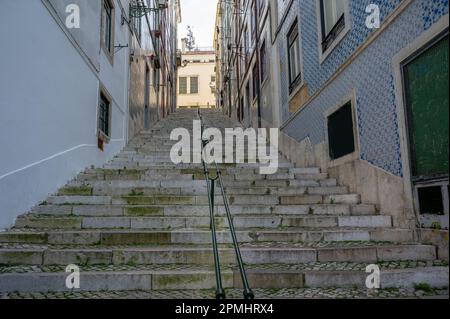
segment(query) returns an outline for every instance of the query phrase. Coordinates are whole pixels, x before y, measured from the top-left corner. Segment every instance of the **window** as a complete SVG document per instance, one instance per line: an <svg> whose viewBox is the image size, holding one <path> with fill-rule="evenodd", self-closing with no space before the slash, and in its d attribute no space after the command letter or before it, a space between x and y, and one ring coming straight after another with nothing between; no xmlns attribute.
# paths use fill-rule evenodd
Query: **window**
<svg viewBox="0 0 450 319"><path fill-rule="evenodd" d="M321 21L322 37L322 51L325 52L331 45L340 33L344 30L345 26L345 0L320 0Z"/></svg>
<svg viewBox="0 0 450 319"><path fill-rule="evenodd" d="M260 63L261 77L261 81L262 83L265 79L267 74L267 61L266 50L266 41L264 40L260 50Z"/></svg>
<svg viewBox="0 0 450 319"><path fill-rule="evenodd" d="M197 94L199 93L198 84L198 77L191 77L190 80L190 94Z"/></svg>
<svg viewBox="0 0 450 319"><path fill-rule="evenodd" d="M334 160L355 152L355 145L354 130L352 110L352 106L351 102L349 102L328 117L328 131L329 153L330 159Z"/></svg>
<svg viewBox="0 0 450 319"><path fill-rule="evenodd" d="M187 94L187 77L180 77L179 80L179 94Z"/></svg>
<svg viewBox="0 0 450 319"><path fill-rule="evenodd" d="M100 133L104 134L104 137L109 137L110 135L110 109L111 103L107 96L103 93L101 93L100 98L98 116L98 126Z"/></svg>
<svg viewBox="0 0 450 319"><path fill-rule="evenodd" d="M419 187L418 189L419 209L421 214L429 214L444 215L443 192L443 190L446 191L445 187L439 186L433 186L429 187Z"/></svg>
<svg viewBox="0 0 450 319"><path fill-rule="evenodd" d="M113 38L113 8L109 0L103 0L102 19L102 42L104 47L109 54L112 54L113 52L114 43Z"/></svg>
<svg viewBox="0 0 450 319"><path fill-rule="evenodd" d="M400 64L402 74L405 108L405 121L408 140L410 171L416 206L419 212L429 216L419 216L419 221L423 227L436 227L446 220L448 226L449 202L449 70L449 47L448 28L436 37L432 39L420 48L416 49L412 55ZM429 215L447 215L441 217Z"/></svg>
<svg viewBox="0 0 450 319"><path fill-rule="evenodd" d="M298 25L298 21L296 20L290 30L287 36L288 46L288 62L289 72L290 94L299 83L301 79L300 65L299 40Z"/></svg>

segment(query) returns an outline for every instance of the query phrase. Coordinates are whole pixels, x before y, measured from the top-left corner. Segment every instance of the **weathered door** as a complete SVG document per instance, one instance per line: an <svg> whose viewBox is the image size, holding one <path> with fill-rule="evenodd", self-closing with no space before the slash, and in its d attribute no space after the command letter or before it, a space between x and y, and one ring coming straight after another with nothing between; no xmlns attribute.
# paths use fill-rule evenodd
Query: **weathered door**
<svg viewBox="0 0 450 319"><path fill-rule="evenodd" d="M447 33L416 54L403 64L407 125L409 138L411 173L418 201L419 211L424 214L430 213L439 214L449 210L444 202L448 195L449 153L449 70L448 33Z"/></svg>

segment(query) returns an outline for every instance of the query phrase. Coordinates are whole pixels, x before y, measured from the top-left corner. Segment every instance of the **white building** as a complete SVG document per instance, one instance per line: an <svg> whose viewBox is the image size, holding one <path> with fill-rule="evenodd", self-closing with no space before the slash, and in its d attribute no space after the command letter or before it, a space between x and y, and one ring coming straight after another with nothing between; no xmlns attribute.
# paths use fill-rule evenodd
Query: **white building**
<svg viewBox="0 0 450 319"><path fill-rule="evenodd" d="M169 6L157 10L160 14L148 13L141 17L131 17L130 0L3 0L0 4L0 42L8 45L1 48L0 56L0 228L11 226L18 215L25 212L63 185L86 167L102 165L120 151L131 136L144 126L144 107L155 108L151 114L164 114L158 111L160 97L159 88L171 69L164 70L164 63L157 68L152 65L147 52L154 52L153 56L159 57L159 40L153 34L156 25L168 26L167 20L179 15L178 0L168 1ZM135 83L145 83L157 89L145 102L143 89L135 85L130 90L130 79ZM143 2L147 7L157 8L157 2L147 0ZM174 65L175 54L164 59ZM166 24L151 21L165 17ZM147 60L147 67L134 67ZM175 48L170 48L164 52L175 52ZM173 35L173 30L162 33ZM159 120L159 116L155 116L151 121ZM178 10L173 10L174 4L178 6Z"/></svg>

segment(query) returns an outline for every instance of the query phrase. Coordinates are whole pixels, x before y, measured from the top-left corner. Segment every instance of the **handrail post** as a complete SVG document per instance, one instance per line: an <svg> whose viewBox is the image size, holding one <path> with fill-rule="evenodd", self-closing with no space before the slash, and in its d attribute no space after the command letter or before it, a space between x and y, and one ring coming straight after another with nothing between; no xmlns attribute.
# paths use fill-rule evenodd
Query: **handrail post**
<svg viewBox="0 0 450 319"><path fill-rule="evenodd" d="M209 173L205 165L204 167L205 169L204 171L207 184L208 197L211 223L210 222L212 240L215 270L216 280L216 299L225 299L226 297L225 292L223 288L221 276L220 265L220 259L217 245L216 230L214 216L214 208L213 199L211 195L211 191L214 190L214 181L209 178Z"/></svg>
<svg viewBox="0 0 450 319"><path fill-rule="evenodd" d="M209 205L210 219L210 224L212 241L214 261L216 282L216 299L220 300L226 298L225 292L223 288L221 275L220 264L220 259L219 255L217 242L215 221L214 206L215 179L210 178L208 169L206 164L203 158L203 152L204 142L202 138L202 147L201 154L204 173L207 186L208 201ZM203 135L203 125L201 128L201 135Z"/></svg>
<svg viewBox="0 0 450 319"><path fill-rule="evenodd" d="M218 167L216 162L216 167L217 175L220 186L222 193L225 209L229 225L234 247L242 282L243 283L244 291L243 293L244 299L254 299L254 294L249 285L243 261L238 242L234 226L234 223L231 214L228 201L224 187L222 178L222 174Z"/></svg>
<svg viewBox="0 0 450 319"><path fill-rule="evenodd" d="M212 234L213 246L216 271L217 290L216 295L217 299L225 299L225 293L222 286L220 271L220 265L217 247L216 231L215 227L214 212L215 182L217 179L221 190L222 196L229 225L234 248L242 281L244 289L243 295L245 299L254 299L254 293L250 288L238 242L231 213L220 170L217 163L215 161L216 174L216 178L210 178L206 162L203 157L203 149L209 141L203 140L204 125L201 113L199 108L198 114L201 124L201 130L202 162L207 183L207 189L210 209L211 223L210 225Z"/></svg>

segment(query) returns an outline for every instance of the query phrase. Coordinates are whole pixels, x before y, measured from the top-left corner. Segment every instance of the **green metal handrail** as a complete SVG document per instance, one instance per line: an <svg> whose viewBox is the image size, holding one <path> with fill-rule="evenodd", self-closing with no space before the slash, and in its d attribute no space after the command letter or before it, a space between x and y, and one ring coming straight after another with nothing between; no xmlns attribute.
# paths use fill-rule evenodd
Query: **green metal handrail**
<svg viewBox="0 0 450 319"><path fill-rule="evenodd" d="M209 172L206 164L202 158L203 169L207 185L208 198L210 217L210 226L212 238L213 251L214 257L215 272L216 280L216 299L225 299L226 297L225 292L223 288L221 276L220 265L220 261L218 249L217 244L216 230L214 214L214 201L215 185L215 181L218 177L212 178L209 176ZM204 141L202 141L202 153L204 147L207 143Z"/></svg>
<svg viewBox="0 0 450 319"><path fill-rule="evenodd" d="M243 295L245 299L254 299L254 294L250 288L238 242L232 216L230 210L229 204L224 185L221 172L217 163L215 161L216 177L210 178L208 168L203 156L203 148L210 142L207 140L203 140L204 125L201 113L199 108L198 113L201 125L202 148L201 153L202 161L205 177L207 184L207 188L210 210L211 226L214 257L217 289L216 294L216 299L225 299L225 293L222 284L220 268L220 264L217 245L216 232L214 214L215 181L218 181L220 187L231 235L239 269L244 289Z"/></svg>

